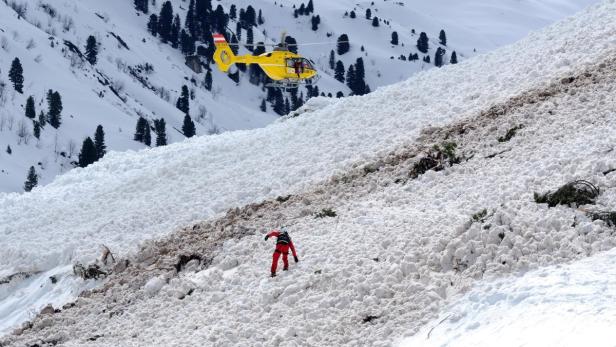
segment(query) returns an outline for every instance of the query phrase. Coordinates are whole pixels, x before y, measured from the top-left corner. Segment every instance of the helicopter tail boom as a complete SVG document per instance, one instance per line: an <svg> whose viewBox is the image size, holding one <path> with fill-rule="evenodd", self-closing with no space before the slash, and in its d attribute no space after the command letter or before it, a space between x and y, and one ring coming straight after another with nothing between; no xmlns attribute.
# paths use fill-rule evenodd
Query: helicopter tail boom
<svg viewBox="0 0 616 347"><path fill-rule="evenodd" d="M236 57L231 48L222 34L213 34L212 36L216 49L214 53L214 60L219 68L223 72L227 72L231 66L236 62Z"/></svg>

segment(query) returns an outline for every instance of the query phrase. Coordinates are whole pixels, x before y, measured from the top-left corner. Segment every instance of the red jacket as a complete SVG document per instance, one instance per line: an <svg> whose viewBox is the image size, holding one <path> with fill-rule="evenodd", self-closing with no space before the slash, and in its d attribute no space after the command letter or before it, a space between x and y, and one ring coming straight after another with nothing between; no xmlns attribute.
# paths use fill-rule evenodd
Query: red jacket
<svg viewBox="0 0 616 347"><path fill-rule="evenodd" d="M286 233L286 238L280 238L279 236L284 233L277 230L273 230L267 234L268 238L273 236L277 238L276 250L280 251L284 253L288 252L289 247L290 248L294 257L297 257L296 251L293 243L290 237ZM287 244L286 239L288 239L288 243Z"/></svg>

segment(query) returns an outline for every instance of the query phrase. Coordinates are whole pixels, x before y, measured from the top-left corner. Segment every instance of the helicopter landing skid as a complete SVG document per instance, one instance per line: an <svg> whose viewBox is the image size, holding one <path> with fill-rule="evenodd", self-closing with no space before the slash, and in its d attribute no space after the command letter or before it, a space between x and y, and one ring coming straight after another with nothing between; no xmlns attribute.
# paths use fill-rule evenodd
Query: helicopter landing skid
<svg viewBox="0 0 616 347"><path fill-rule="evenodd" d="M311 86L315 84L320 78L318 75L314 77L309 79L286 79L275 81L271 81L265 85L265 87L280 88L287 90L291 89L295 89L302 85Z"/></svg>

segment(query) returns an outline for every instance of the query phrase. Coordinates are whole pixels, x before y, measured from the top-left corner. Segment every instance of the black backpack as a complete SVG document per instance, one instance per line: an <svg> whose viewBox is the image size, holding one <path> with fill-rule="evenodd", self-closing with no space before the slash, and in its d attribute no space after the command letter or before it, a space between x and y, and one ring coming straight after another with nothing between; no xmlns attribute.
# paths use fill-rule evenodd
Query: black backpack
<svg viewBox="0 0 616 347"><path fill-rule="evenodd" d="M277 244L288 244L292 241L291 240L287 232L281 232L277 238Z"/></svg>

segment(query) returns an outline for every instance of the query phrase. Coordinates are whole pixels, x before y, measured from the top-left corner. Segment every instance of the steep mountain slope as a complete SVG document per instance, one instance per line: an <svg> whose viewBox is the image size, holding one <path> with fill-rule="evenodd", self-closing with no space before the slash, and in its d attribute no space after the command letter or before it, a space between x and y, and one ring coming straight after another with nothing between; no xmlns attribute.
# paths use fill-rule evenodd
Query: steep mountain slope
<svg viewBox="0 0 616 347"><path fill-rule="evenodd" d="M599 204L614 209L613 139L613 100L610 96L615 71L613 61L601 59L614 55L614 1L607 1L569 20L560 22L513 45L456 65L418 74L411 79L364 96L334 100L318 97L307 104L300 115L258 130L195 138L179 144L138 153L113 153L87 169L70 171L49 185L25 195L10 194L0 197L0 237L9 247L1 250L3 276L25 271L31 277L10 279L4 287L3 312L25 318L25 304L38 303L39 293L25 292L16 305L10 289L37 283L63 292L93 283L79 281L69 274L70 263L94 260L102 242L119 258L130 257L129 271L117 270L104 286L59 314L39 318L23 337L8 337L8 342L55 339L75 346L96 335L94 344L121 344L132 339L135 344L193 344L205 339L219 345L267 345L309 341L313 344L385 345L434 316L445 298L485 274L499 274L582 257L614 246L609 227L569 208L549 208L532 202L532 192L550 189L574 178L587 178L605 190ZM272 281L264 278L271 249L261 241L261 230L280 224L288 224L300 248L301 261L291 274ZM430 171L411 181L408 173L434 144L440 145L451 140L468 160L439 172ZM192 227L158 242L149 242L133 257L139 242L170 233L184 224ZM480 209L490 209L489 229L467 220ZM203 264L192 263L184 273L177 257L193 253L203 258ZM300 326L286 331L272 331L271 320L282 318ZM497 138L521 122L524 127L510 143L498 143ZM338 219L315 219L313 213L329 207L338 211ZM264 200L287 194L298 194L287 203ZM530 58L547 54L553 58L538 64ZM137 320L144 322L130 330L117 329ZM46 280L51 273L62 284L58 287ZM221 216L215 223L193 223ZM469 268L460 272L459 262L464 259ZM256 203L237 212L233 207ZM151 175L151 163L156 165L156 176ZM237 329L245 334L226 334Z"/></svg>
<svg viewBox="0 0 616 347"><path fill-rule="evenodd" d="M99 124L105 129L108 151L136 150L148 147L133 140L137 119L142 116L149 120L152 127L154 119L165 118L169 143L184 139L181 131L184 115L174 107L182 85L187 84L194 96L189 114L196 123L198 135L221 131L262 127L277 118L270 104L264 114L258 107L267 94L262 88L248 83L248 74L242 73L238 84L216 70L212 71L213 87L210 92L203 87L205 72L195 73L184 64L184 56L146 31L148 16L135 10L131 1L64 0L52 2L7 1L0 3L0 64L0 82L5 84L0 102L0 191L21 192L28 168L34 166L39 176L39 184L48 184L57 175L73 168L84 138L92 135ZM364 60L367 82L372 89L403 80L419 71L433 67L432 63L402 61L396 58L418 52L415 46L419 32L426 31L430 40L430 49L427 55L434 58L439 30L445 29L449 37L445 62L453 50L458 50L460 60L474 54L473 50L486 51L524 36L527 32L580 9L596 0L549 2L506 2L488 6L483 1L465 2L464 12L454 0L408 5L398 2L315 1L315 14L322 18L318 30L311 31L310 16L293 17L293 6L299 7L300 1L280 3L262 0L258 1L220 1L227 13L233 3L240 9L251 5L263 12L265 23L255 29L255 41L277 42L282 31L309 45L300 47L300 52L315 61L323 77L318 84L321 92L335 94L340 91L348 96L349 88L335 79L329 64L329 54L337 37L345 32L350 35L351 51L336 58L348 69L361 56ZM40 139L33 138L34 123L23 115L27 96L34 96L37 112L47 112L46 94L49 89L59 92L63 99L63 123L57 131L49 126L43 128ZM68 48L65 39L82 51L89 35L93 35L100 45L99 61L93 67ZM14 57L19 57L24 68L25 94L15 93L6 76ZM184 22L189 1L173 1L174 8ZM376 29L364 15L367 8L382 20ZM396 46L389 44L392 31L398 31L400 44ZM159 13L162 1L150 7L150 13ZM8 4L25 9L21 18ZM354 19L344 15L354 9L358 16ZM145 71L146 62L154 68L152 72ZM299 92L307 99L307 91L303 89ZM20 137L17 133L19 128L25 129ZM230 31L236 30L232 21ZM485 19L478 22L477 15Z"/></svg>
<svg viewBox="0 0 616 347"><path fill-rule="evenodd" d="M616 250L611 251L563 266L555 266L537 270L521 276L488 282L474 289L459 300L444 309L443 316L427 325L415 336L401 343L399 347L424 346L493 346L494 341L499 341L499 346L558 346L569 347L589 345L596 346L611 346L616 338L616 333L612 327L616 324L616 314L613 303L615 295L616 274L613 264L615 260Z"/></svg>

